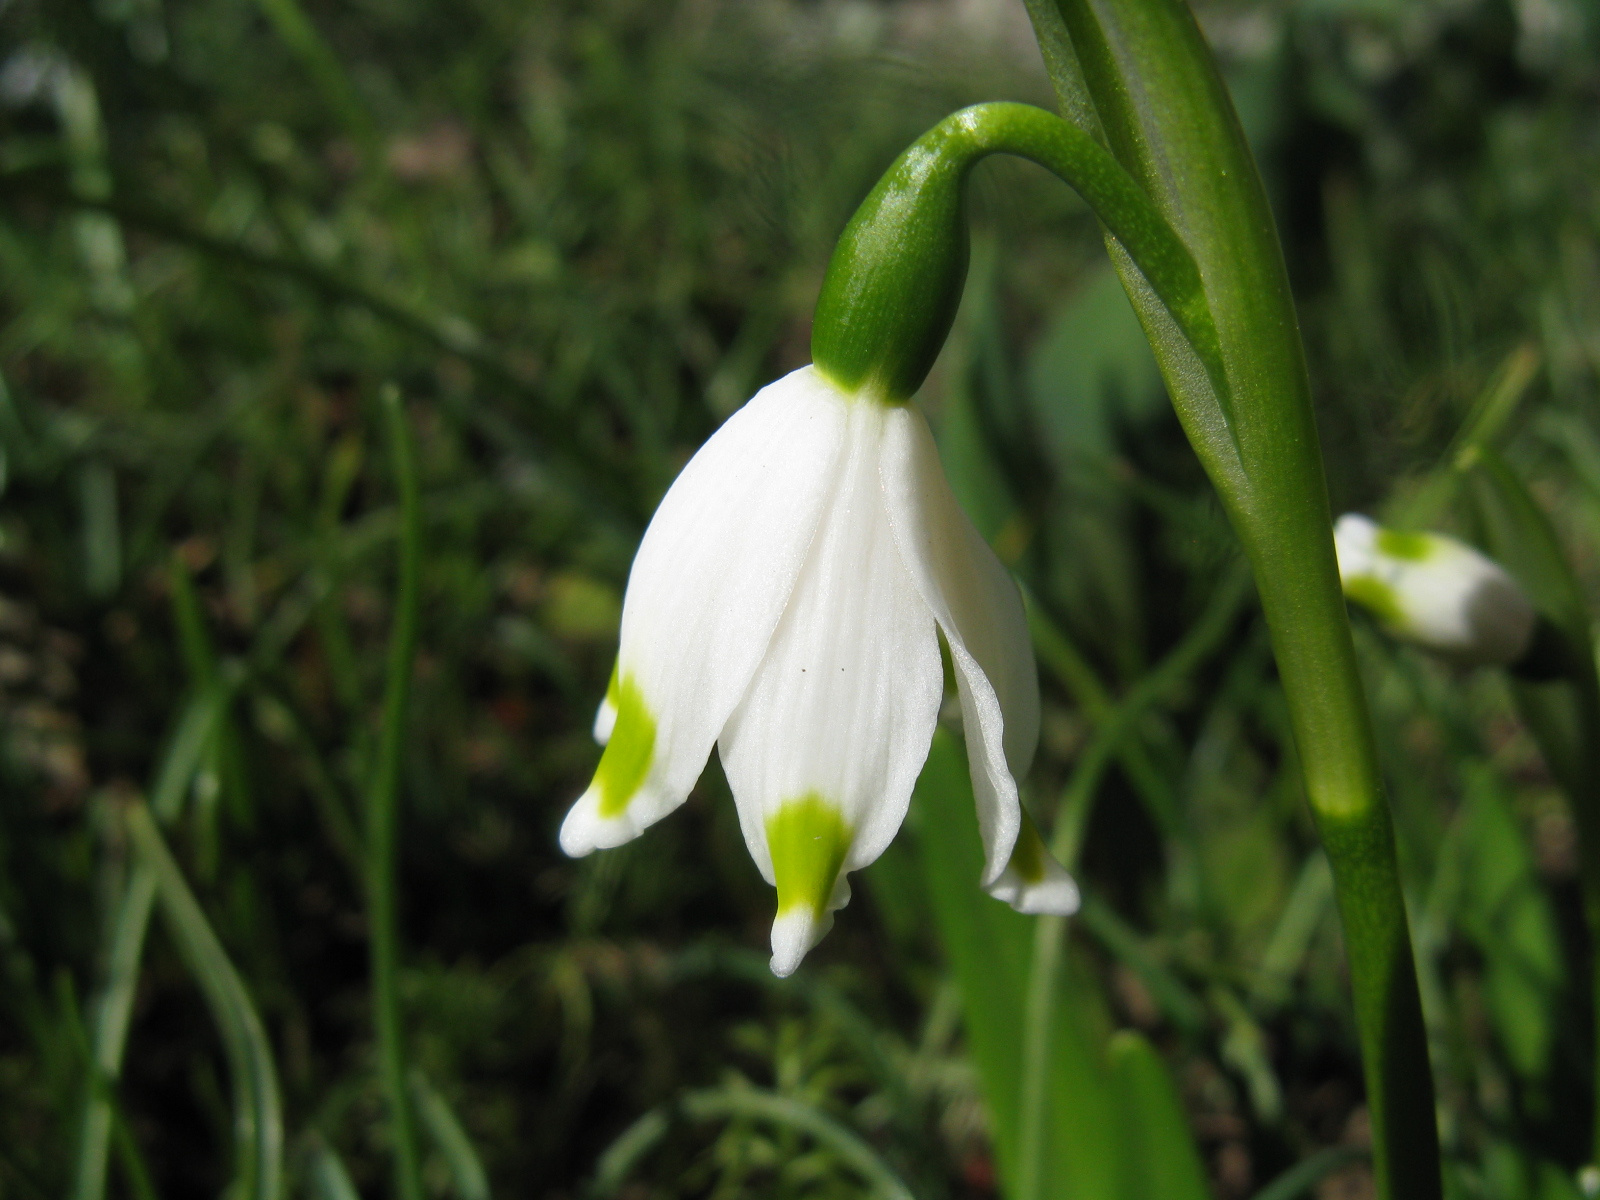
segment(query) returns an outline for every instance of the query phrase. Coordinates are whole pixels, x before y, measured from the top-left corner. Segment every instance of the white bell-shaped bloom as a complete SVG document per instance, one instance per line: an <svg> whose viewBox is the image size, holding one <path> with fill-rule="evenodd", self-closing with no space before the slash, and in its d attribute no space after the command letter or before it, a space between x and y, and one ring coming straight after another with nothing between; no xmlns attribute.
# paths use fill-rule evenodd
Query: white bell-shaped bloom
<svg viewBox="0 0 1600 1200"><path fill-rule="evenodd" d="M924 417L913 407L850 394L807 366L764 388L701 448L669 490L645 533L627 584L617 665L594 731L606 747L592 783L564 820L560 843L570 856L624 843L682 803L718 743L750 853L777 894L772 970L790 975L850 897L845 875L876 860L902 823L935 728L944 686L936 630L943 630L954 665L986 859L983 885L1023 912L1073 912L1078 890L1049 855L1019 804L1017 783L1031 764L1040 723L1037 678L1023 607L1014 582L958 507Z"/></svg>
<svg viewBox="0 0 1600 1200"><path fill-rule="evenodd" d="M1509 665L1524 657L1533 639L1537 619L1533 606L1521 588L1501 566L1465 544L1443 535L1399 532L1381 527L1365 516L1349 512L1337 520L1334 535L1343 589L1348 597L1369 610L1390 633L1467 665Z"/></svg>

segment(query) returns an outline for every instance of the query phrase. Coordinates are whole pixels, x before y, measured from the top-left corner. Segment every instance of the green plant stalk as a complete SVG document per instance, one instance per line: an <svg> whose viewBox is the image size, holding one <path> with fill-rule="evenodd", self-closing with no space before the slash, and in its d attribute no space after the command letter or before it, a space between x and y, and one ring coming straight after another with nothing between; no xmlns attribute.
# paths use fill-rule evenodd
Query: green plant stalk
<svg viewBox="0 0 1600 1200"><path fill-rule="evenodd" d="M1065 110L1093 109L1094 129L1178 232L1201 271L1231 396L1220 402L1201 364L1139 270L1115 244L1111 252L1151 341L1179 415L1250 557L1287 701L1307 794L1332 866L1350 966L1372 1125L1378 1194L1388 1200L1434 1200L1442 1194L1432 1078L1392 828L1338 576L1320 451L1298 325L1271 213L1259 174L1210 51L1184 0L1057 0L1054 15L1035 4L1036 27Z"/></svg>
<svg viewBox="0 0 1600 1200"><path fill-rule="evenodd" d="M398 1200L422 1200L420 1163L408 1090L398 986L399 943L397 881L397 846L400 764L417 640L421 551L419 491L413 446L398 390L390 385L383 390L382 405L393 458L401 511L396 602L388 655L386 685L376 761L372 773L367 810L367 879L372 999L382 1085L387 1104L394 1157L394 1187Z"/></svg>

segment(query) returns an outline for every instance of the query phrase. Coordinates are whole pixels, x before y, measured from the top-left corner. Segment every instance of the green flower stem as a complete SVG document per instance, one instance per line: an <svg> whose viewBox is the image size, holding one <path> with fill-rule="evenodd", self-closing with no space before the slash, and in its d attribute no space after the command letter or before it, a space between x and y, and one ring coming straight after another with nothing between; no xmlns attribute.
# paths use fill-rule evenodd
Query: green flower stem
<svg viewBox="0 0 1600 1200"><path fill-rule="evenodd" d="M1287 700L1307 793L1332 865L1347 947L1371 1113L1378 1194L1391 1200L1435 1200L1441 1192L1432 1080L1392 828L1338 577L1324 477L1297 320L1266 194L1215 63L1184 0L1057 0L1059 17L1036 4L1036 26L1066 111L1091 109L1097 133L1181 236L1199 269L1217 333L1230 396L1223 400L1148 280L1114 244L1111 252L1151 340L1178 412L1250 557Z"/></svg>
<svg viewBox="0 0 1600 1200"><path fill-rule="evenodd" d="M367 810L367 876L372 998L382 1084L388 1108L394 1163L394 1186L398 1200L422 1200L420 1164L408 1089L398 988L397 809L405 723L417 641L421 549L419 493L413 447L398 390L387 386L382 397L400 500L399 574L388 658L382 721Z"/></svg>

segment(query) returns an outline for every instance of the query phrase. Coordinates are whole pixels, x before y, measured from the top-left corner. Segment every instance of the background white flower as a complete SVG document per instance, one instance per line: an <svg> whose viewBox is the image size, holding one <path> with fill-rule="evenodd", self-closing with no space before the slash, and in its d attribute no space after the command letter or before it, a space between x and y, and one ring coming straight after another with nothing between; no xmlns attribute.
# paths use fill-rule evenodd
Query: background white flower
<svg viewBox="0 0 1600 1200"><path fill-rule="evenodd" d="M1015 584L961 511L949 487L924 418L915 407L850 394L807 366L764 388L702 447L670 489L647 530L629 577L616 671L594 728L606 748L593 782L562 824L561 845L572 856L624 843L682 803L718 743L751 855L778 895L771 966L780 976L792 972L850 897L846 874L876 860L902 823L937 720L944 685L936 630L943 630L955 670L986 858L983 884L1022 911L1073 911L1077 889L1048 853L1020 807L1016 782L1031 765L1040 723L1037 678L1023 607Z"/></svg>
<svg viewBox="0 0 1600 1200"><path fill-rule="evenodd" d="M1532 642L1537 619L1535 609L1520 587L1501 566L1462 542L1439 534L1399 532L1382 527L1361 514L1349 513L1339 518L1334 533L1343 589L1349 598L1370 610L1389 632L1463 663L1477 665L1510 665L1523 657Z"/></svg>

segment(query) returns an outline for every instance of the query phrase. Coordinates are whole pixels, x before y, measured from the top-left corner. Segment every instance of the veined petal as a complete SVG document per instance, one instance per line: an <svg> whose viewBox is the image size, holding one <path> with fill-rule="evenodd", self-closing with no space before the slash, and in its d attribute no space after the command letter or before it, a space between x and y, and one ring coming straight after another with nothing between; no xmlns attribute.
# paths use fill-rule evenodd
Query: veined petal
<svg viewBox="0 0 1600 1200"><path fill-rule="evenodd" d="M1077 911L1080 903L1079 889L1071 876L1049 852L1031 819L1024 809L1018 835L1008 863L988 890L990 895L1007 903L1021 913L1069 915Z"/></svg>
<svg viewBox="0 0 1600 1200"><path fill-rule="evenodd" d="M973 784L986 857L985 886L994 885L1010 858L1023 818L1016 783L1030 768L1040 728L1038 681L1024 609L1016 584L963 512L951 491L925 418L910 404L888 411L881 468L890 522L902 561L947 638L956 672Z"/></svg>
<svg viewBox="0 0 1600 1200"><path fill-rule="evenodd" d="M719 744L747 843L760 871L778 889L778 914L773 929L773 971L787 976L832 923L830 914L850 897L844 874L874 861L900 827L931 740L941 696L942 678L934 620L897 554L886 514L878 464L886 411L878 404L862 403L851 408L839 480L787 607L745 697L728 722Z"/></svg>
<svg viewBox="0 0 1600 1200"><path fill-rule="evenodd" d="M607 745L591 786L569 811L561 830L561 848L574 857L625 842L681 804L701 772L717 735L745 692L782 613L837 477L849 400L809 366L768 385L728 420L695 455L668 491L645 533L631 570L624 603L617 667L595 722L595 735Z"/></svg>

